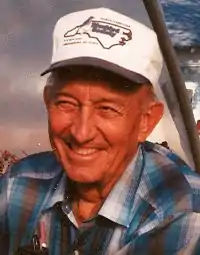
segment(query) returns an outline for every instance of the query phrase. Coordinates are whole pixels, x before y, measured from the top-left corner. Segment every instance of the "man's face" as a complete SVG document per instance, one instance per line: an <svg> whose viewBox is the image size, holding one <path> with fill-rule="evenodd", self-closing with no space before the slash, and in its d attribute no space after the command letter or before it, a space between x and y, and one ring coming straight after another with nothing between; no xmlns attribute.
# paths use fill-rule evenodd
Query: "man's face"
<svg viewBox="0 0 200 255"><path fill-rule="evenodd" d="M68 176L74 181L84 183L109 182L109 180L122 173L136 152L138 147L139 142L143 141L152 129L152 127L145 127L147 121L146 117L148 109L144 105L145 100L149 91L148 86L142 86L134 92L124 92L113 89L108 82L104 81L87 80L74 78L68 81L54 90L50 98L46 99L49 118L49 129L52 146L56 149L56 153Z"/></svg>

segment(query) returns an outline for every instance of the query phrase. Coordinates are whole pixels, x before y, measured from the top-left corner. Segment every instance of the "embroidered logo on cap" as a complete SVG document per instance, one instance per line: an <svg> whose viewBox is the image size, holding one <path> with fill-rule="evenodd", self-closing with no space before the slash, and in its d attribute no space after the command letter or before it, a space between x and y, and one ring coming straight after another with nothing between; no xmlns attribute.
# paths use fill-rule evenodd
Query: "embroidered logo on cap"
<svg viewBox="0 0 200 255"><path fill-rule="evenodd" d="M109 49L113 47L118 45L123 46L129 41L132 39L132 32L129 27L128 25L123 24L119 22L113 21L103 18L99 19L101 20L97 20L92 16L85 21L80 25L78 25L72 29L66 32L64 36L64 45L68 45L82 43L99 44L105 49Z"/></svg>

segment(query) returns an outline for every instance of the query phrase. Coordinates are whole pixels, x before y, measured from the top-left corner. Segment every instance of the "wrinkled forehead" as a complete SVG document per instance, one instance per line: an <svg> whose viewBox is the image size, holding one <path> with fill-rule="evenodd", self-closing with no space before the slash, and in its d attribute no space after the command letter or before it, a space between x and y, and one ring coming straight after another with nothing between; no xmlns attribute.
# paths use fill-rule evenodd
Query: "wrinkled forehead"
<svg viewBox="0 0 200 255"><path fill-rule="evenodd" d="M62 68L52 72L49 78L47 83L52 86L54 87L54 89L58 90L62 88L71 82L76 81L91 81L89 82L95 84L99 83L102 83L110 88L110 89L123 92L132 92L136 91L144 85L128 79L116 73L111 72L100 68L89 66L70 66L72 67ZM145 85L152 87L150 83L146 84Z"/></svg>

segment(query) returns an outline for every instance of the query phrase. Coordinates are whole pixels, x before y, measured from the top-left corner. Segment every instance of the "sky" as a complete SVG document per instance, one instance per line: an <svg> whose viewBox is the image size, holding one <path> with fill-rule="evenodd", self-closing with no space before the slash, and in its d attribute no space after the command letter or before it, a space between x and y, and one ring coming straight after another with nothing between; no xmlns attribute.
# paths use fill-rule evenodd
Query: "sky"
<svg viewBox="0 0 200 255"><path fill-rule="evenodd" d="M14 151L26 150L29 153L42 150L49 148L47 129L47 120L42 95L43 88L47 77L40 78L40 73L48 67L50 63L52 46L52 34L55 23L62 16L71 12L87 8L106 6L129 15L133 15L140 21L146 22L148 18L140 1L124 0L126 1L116 0L108 0L106 1L92 0L19 0L1 0L0 7L0 104L0 150L7 149Z"/></svg>

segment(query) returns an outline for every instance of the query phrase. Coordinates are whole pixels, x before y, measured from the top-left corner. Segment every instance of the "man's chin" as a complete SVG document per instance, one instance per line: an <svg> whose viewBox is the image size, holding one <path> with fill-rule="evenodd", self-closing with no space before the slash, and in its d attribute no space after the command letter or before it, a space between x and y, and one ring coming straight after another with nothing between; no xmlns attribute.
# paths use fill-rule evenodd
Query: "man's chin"
<svg viewBox="0 0 200 255"><path fill-rule="evenodd" d="M92 174L91 175L91 170L89 173L87 169L83 170L69 170L69 168L66 172L67 176L73 181L78 183L87 184L91 184L96 183L102 180L99 179L101 179L100 176L99 176Z"/></svg>

